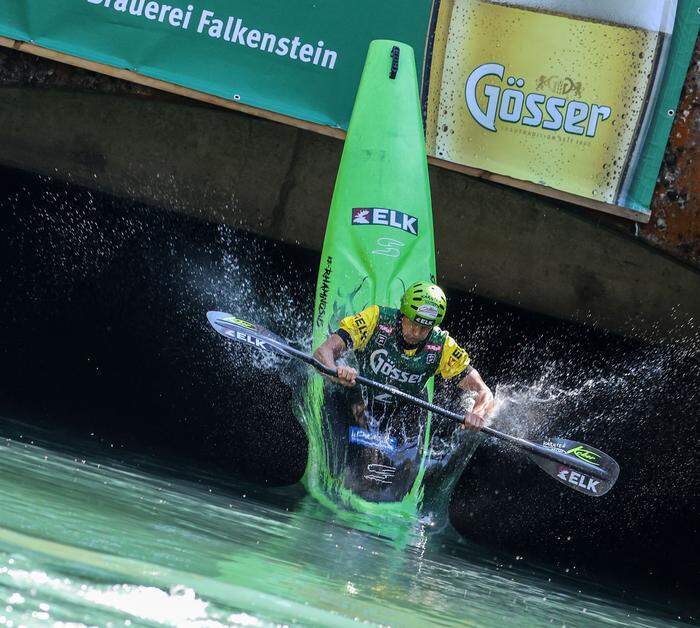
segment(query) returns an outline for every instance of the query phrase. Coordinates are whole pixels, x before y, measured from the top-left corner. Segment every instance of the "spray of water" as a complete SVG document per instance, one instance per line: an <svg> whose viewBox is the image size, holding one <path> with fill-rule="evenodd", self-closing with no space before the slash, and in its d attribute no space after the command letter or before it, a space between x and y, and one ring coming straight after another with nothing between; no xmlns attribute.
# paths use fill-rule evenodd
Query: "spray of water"
<svg viewBox="0 0 700 628"><path fill-rule="evenodd" d="M199 250L183 245L183 235L169 228L167 213L143 220L137 211L121 212L117 205L104 205L90 191L64 188L42 179L38 199L36 190L14 193L5 201L27 233L40 240L51 254L55 272L50 295L27 273L12 278L26 286L28 299L44 303L52 299L71 299L71 286L86 278L116 272L113 266L124 249L139 241L145 260L138 272L159 274L156 284L169 298L174 331L179 327L199 331L169 348L171 355L180 352L192 365L193 377L200 370L218 379L221 388L234 386L242 371L259 373L257 393L267 394L266 377L273 376L297 390L302 390L306 369L277 356L231 345L224 348L203 317L208 309L227 310L243 318L258 322L307 350L311 349L312 294L315 271L295 275L278 244L239 236L233 228L222 223L236 212L235 200L222 216L214 240ZM655 498L672 483L681 491L684 480L692 474L691 457L648 446L670 430L686 439L685 418L696 411L698 400L698 336L693 320L678 320L687 340L672 346L626 348L617 352L607 348L587 349L584 338L550 339L534 336L520 341L520 355L512 360L510 373L496 372L494 427L516 435L535 439L558 435L588 441L613 452L631 450L669 471L636 483L638 499L629 501L629 512L642 511L642 498ZM445 513L453 490L481 438L435 420L425 483L427 511ZM506 334L510 322L479 326L465 344L477 354L487 355L492 339ZM458 409L459 400L438 391L437 402ZM629 432L648 435L648 440L629 439ZM158 254L147 252L156 239L160 246ZM527 364L527 376L519 370ZM163 247L170 259L163 260ZM30 196L32 211L26 210Z"/></svg>

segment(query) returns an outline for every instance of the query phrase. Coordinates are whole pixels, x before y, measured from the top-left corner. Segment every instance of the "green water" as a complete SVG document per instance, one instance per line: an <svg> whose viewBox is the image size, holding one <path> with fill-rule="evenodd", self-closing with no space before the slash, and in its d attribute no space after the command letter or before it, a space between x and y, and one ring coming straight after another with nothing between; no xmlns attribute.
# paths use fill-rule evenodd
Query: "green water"
<svg viewBox="0 0 700 628"><path fill-rule="evenodd" d="M260 626L285 624L342 626L351 624L409 626L443 625L490 626L643 626L678 625L649 601L622 599L617 593L530 567L513 557L494 558L493 552L465 543L453 533L429 534L416 522L344 518L344 522L297 489L254 489L233 479L224 489L193 469L187 470L189 480L175 479L176 462L160 463L108 455L89 440L47 444L48 433L29 432L15 423L0 423L0 602L0 625L95 625Z"/></svg>

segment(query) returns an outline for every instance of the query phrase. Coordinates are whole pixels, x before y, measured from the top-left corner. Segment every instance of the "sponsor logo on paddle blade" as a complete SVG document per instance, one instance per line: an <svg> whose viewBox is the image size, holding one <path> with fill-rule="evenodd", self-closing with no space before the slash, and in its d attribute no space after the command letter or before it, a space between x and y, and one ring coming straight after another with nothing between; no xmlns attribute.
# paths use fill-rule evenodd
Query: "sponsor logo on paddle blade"
<svg viewBox="0 0 700 628"><path fill-rule="evenodd" d="M571 454L584 461L594 465L599 466L600 455L594 452L587 449L581 445L575 447L570 449L565 453Z"/></svg>
<svg viewBox="0 0 700 628"><path fill-rule="evenodd" d="M220 320L237 325L248 329L255 330L256 326L249 322L239 318L233 316L229 316Z"/></svg>
<svg viewBox="0 0 700 628"><path fill-rule="evenodd" d="M565 466L561 466L557 474L557 477L561 482L569 484L581 492L587 492L595 495L599 495L599 487L601 480L592 477L578 471L575 471Z"/></svg>

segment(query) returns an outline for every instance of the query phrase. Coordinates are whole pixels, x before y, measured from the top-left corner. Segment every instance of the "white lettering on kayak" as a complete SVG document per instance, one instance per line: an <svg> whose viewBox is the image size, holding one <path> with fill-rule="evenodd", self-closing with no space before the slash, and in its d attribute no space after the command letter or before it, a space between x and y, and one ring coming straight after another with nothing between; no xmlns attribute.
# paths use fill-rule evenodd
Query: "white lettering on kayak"
<svg viewBox="0 0 700 628"><path fill-rule="evenodd" d="M418 235L418 218L398 210L383 208L353 208L352 213L351 224L355 226L360 225L373 225L386 226L396 228L413 235Z"/></svg>
<svg viewBox="0 0 700 628"><path fill-rule="evenodd" d="M373 463L367 466L368 475L367 473L364 478L387 484L391 484L393 480L396 468L390 466Z"/></svg>

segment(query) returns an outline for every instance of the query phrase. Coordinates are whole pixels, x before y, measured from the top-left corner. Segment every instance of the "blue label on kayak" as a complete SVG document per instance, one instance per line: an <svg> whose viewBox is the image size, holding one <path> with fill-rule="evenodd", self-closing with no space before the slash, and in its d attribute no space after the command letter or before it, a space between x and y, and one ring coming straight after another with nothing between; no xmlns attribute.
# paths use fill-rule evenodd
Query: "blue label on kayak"
<svg viewBox="0 0 700 628"><path fill-rule="evenodd" d="M396 451L397 443L397 438L385 434L373 433L357 426L351 426L349 429L349 439L351 443L374 448L381 451L390 452Z"/></svg>

